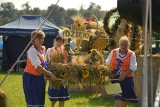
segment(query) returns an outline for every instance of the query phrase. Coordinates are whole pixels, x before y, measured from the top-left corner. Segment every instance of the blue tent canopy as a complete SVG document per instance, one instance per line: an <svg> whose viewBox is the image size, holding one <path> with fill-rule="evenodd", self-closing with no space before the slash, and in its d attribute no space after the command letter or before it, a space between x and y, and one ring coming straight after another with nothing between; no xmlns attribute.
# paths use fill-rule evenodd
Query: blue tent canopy
<svg viewBox="0 0 160 107"><path fill-rule="evenodd" d="M44 23L44 24L41 29L42 30L44 31L47 36L56 36L58 34L59 28L54 25L47 20L43 17L37 15L35 16L22 16L18 17L14 20L13 20L6 24L2 26L0 26L0 35L6 35L13 36L17 35L30 36L31 32L36 29L40 28L43 23Z"/></svg>
<svg viewBox="0 0 160 107"><path fill-rule="evenodd" d="M1 70L3 71L9 69L13 63L14 63L30 41L31 32L35 30L35 29L39 29L41 27L41 31L42 30L45 32L46 36L44 43L44 46L46 46L46 48L49 48L53 46L53 41L59 33L59 31L60 29L54 25L44 18L40 16L36 15L37 16L22 16L18 17L14 20L10 21L10 22L4 25L0 26L0 35L3 35L3 50L2 65ZM24 56L26 56L26 51L25 54ZM43 24L42 28L41 26Z"/></svg>

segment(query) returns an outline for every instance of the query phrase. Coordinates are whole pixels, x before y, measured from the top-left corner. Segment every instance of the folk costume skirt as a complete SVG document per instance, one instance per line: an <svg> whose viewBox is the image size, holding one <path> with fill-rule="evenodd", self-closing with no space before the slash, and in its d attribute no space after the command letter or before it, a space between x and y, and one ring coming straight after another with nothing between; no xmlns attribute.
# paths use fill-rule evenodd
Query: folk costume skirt
<svg viewBox="0 0 160 107"><path fill-rule="evenodd" d="M113 95L114 99L120 99L126 101L128 101L134 103L138 103L138 100L134 90L134 82L133 77L128 77L130 78L125 78L123 81L119 82L122 90L122 93L120 94Z"/></svg>
<svg viewBox="0 0 160 107"><path fill-rule="evenodd" d="M45 97L45 82L44 77L43 75L39 76L37 76L24 72L23 75L23 88L26 100L27 106L28 107L44 107Z"/></svg>
<svg viewBox="0 0 160 107"><path fill-rule="evenodd" d="M70 99L69 93L67 87L66 89L63 85L57 89L49 87L48 88L48 96L51 102L52 101L65 101Z"/></svg>

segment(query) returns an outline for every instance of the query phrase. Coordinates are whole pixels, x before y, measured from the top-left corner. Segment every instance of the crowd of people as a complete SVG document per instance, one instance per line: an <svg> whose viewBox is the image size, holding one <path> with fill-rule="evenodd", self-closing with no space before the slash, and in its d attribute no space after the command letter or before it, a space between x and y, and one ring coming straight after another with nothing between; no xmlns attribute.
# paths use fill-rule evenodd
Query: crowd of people
<svg viewBox="0 0 160 107"><path fill-rule="evenodd" d="M54 42L54 46L46 50L45 46L43 46L44 41L45 37L45 33L40 30L36 30L32 32L31 36L32 46L28 49L27 54L27 63L23 73L23 87L26 101L27 107L44 107L45 101L45 90L46 82L44 76L48 76L53 82L58 78L47 69L48 61L52 60L51 55L55 52L61 50L64 54L63 60L64 62L62 63L66 63L67 61L66 51L64 45L65 40L63 36L58 35L55 40ZM114 95L113 94L115 101L115 107L127 107L127 102L139 103L138 102L138 100L134 91L134 72L137 68L137 65L135 53L129 49L130 44L129 40L126 36L122 36L120 40L119 41L119 48L113 49L106 60L105 59L106 64L115 70L115 74L113 78L117 79L117 81L113 81L119 83L121 87L122 91L123 92L118 94ZM63 85L58 89L53 89L55 88L48 87L48 95L51 102L51 107L54 107L56 102L59 101L59 107L64 107L64 105L65 101L69 100L70 96L67 87L66 89ZM68 49L73 53L74 53L72 49Z"/></svg>

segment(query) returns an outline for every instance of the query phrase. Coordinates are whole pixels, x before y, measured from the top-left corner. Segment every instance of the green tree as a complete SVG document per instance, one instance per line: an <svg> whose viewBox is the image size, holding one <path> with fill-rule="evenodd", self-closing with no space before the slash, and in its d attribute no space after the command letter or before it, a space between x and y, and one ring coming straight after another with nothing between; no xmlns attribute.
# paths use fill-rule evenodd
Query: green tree
<svg viewBox="0 0 160 107"><path fill-rule="evenodd" d="M83 14L84 17L86 18L90 18L90 17L93 13L91 11L87 10L85 10Z"/></svg>
<svg viewBox="0 0 160 107"><path fill-rule="evenodd" d="M16 9L13 3L11 2L0 3L0 23L1 25L8 22L9 21L13 19L18 16L23 15L40 15L47 18L50 22L58 26L63 26L70 27L71 24L73 24L73 20L70 18L73 16L79 14L86 18L88 18L93 15L95 15L99 21L100 20L103 19L104 15L105 17L105 12L101 10L101 6L97 5L93 2L92 1L87 9L84 9L83 5L82 4L79 10L72 8L65 10L64 8L57 5L52 4L45 10L41 10L41 9L37 7L32 9L28 2L24 3L21 10ZM50 13L53 8L53 10L51 14ZM46 16L50 15L49 16L49 17Z"/></svg>
<svg viewBox="0 0 160 107"><path fill-rule="evenodd" d="M67 9L65 18L65 22L67 27L70 27L71 24L73 24L73 19L72 21L71 17L78 14L78 10L71 8L73 9Z"/></svg>
<svg viewBox="0 0 160 107"><path fill-rule="evenodd" d="M1 21L0 19L0 26L5 24L10 21L10 18L6 17L4 17L4 19L3 17Z"/></svg>
<svg viewBox="0 0 160 107"><path fill-rule="evenodd" d="M0 6L0 13L2 20L4 18L9 18L10 20L15 18L17 15L18 10L17 10L12 2L3 2L5 3L1 3ZM8 20L9 19L7 19L7 20Z"/></svg>
<svg viewBox="0 0 160 107"><path fill-rule="evenodd" d="M83 15L85 10L83 6L84 5L81 5L79 11L80 14Z"/></svg>
<svg viewBox="0 0 160 107"><path fill-rule="evenodd" d="M57 5L53 5L52 3L52 5L48 7L46 14L46 16L49 15L50 12L51 12L50 16L48 18L48 20L52 22L54 24L58 26L66 25L65 24L65 22L64 17L66 13L65 9L64 8ZM53 12L52 10L53 8Z"/></svg>
<svg viewBox="0 0 160 107"><path fill-rule="evenodd" d="M105 14L105 12L101 11L101 6L99 5L97 5L93 2L91 2L88 8L86 9L88 10L84 10L86 11L82 14L86 17L90 17L91 15L95 15L96 16L98 20L102 20Z"/></svg>
<svg viewBox="0 0 160 107"><path fill-rule="evenodd" d="M22 4L22 9L23 7L22 13L23 15L27 15L31 14L31 5L30 7L29 2L25 2L27 3Z"/></svg>
<svg viewBox="0 0 160 107"><path fill-rule="evenodd" d="M34 15L39 15L44 16L46 11L44 10L42 10L37 7L35 9L34 7L31 11L31 14Z"/></svg>

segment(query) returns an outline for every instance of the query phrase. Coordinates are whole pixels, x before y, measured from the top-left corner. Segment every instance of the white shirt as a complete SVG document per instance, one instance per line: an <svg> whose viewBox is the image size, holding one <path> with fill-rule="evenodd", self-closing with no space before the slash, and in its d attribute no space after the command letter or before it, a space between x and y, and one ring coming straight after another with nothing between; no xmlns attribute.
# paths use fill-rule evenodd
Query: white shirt
<svg viewBox="0 0 160 107"><path fill-rule="evenodd" d="M34 67L35 65L35 69L37 66L41 66L41 62L38 56L38 54L39 54L42 59L44 59L44 53L41 53L36 50L34 46L35 45L32 45L27 52L28 57L31 62ZM37 53L37 52L38 52L38 53Z"/></svg>
<svg viewBox="0 0 160 107"><path fill-rule="evenodd" d="M133 51L131 56L130 63L130 67L129 68L133 71L135 71L137 68L136 56L134 52ZM107 65L109 65L111 61L113 53L113 50L112 50L109 55L107 59L105 60ZM116 54L117 56L116 57L120 59L124 59L126 57L123 58L119 57L120 52L119 54L119 48L116 49Z"/></svg>
<svg viewBox="0 0 160 107"><path fill-rule="evenodd" d="M50 60L50 55L51 51L50 53L51 49L54 50L55 48L53 46L52 48L48 48L46 52L46 57L49 62Z"/></svg>

